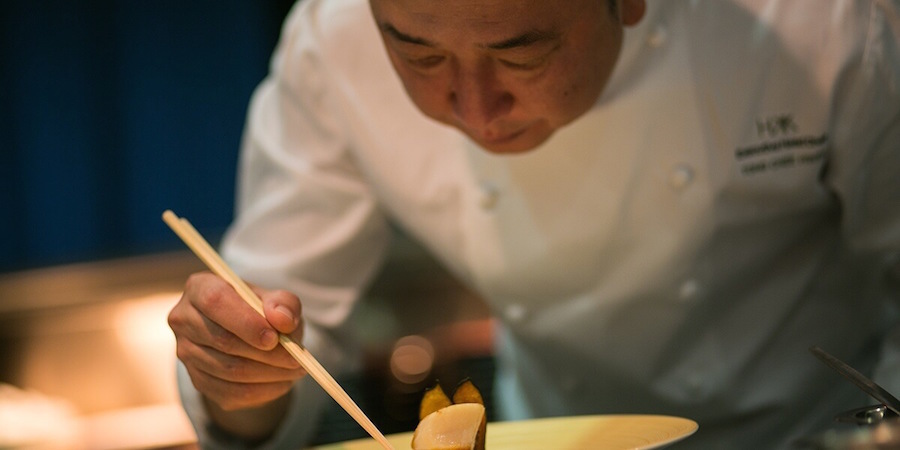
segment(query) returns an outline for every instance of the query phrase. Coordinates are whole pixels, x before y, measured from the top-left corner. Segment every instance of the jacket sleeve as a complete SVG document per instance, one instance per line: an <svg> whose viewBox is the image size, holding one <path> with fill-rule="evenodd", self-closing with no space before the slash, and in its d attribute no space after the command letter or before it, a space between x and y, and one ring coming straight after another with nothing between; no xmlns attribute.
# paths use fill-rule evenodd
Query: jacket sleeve
<svg viewBox="0 0 900 450"><path fill-rule="evenodd" d="M859 55L859 64L846 72L838 91L836 111L834 117L834 153L829 168L829 180L841 202L844 235L852 252L873 263L870 270L872 293L859 293L879 296L896 310L900 312L900 0L883 0L870 3L865 44ZM893 329L884 342L881 359L874 377L890 391L900 395L900 327L895 316L884 319L893 321Z"/></svg>
<svg viewBox="0 0 900 450"><path fill-rule="evenodd" d="M385 255L390 234L386 219L379 209L370 187L355 164L350 147L351 139L342 127L339 108L334 96L341 93L331 86L327 58L320 49L323 24L316 20L316 9L321 2L307 1L298 4L286 20L281 39L272 60L270 74L253 95L245 129L238 175L236 218L226 234L222 246L222 255L242 277L260 286L291 291L301 299L305 327L304 344L329 371L336 374L353 368L355 359L352 341L341 328L361 292L374 275ZM306 376L294 389L293 405L286 420L272 440L261 448L299 448L311 439L324 400L330 401L314 382ZM202 408L186 405L203 446L226 448L226 442L216 442L216 437L204 432ZM192 399L190 382L181 377L182 398Z"/></svg>

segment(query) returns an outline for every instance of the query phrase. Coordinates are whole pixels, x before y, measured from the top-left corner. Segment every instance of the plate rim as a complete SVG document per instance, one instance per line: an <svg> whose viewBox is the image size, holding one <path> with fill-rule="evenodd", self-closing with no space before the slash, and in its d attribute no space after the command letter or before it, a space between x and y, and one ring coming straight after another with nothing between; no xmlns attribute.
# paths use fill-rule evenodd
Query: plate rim
<svg viewBox="0 0 900 450"><path fill-rule="evenodd" d="M660 414L622 413L620 414L591 414L564 416L548 416L522 420L498 421L488 422L488 439L490 440L490 430L523 423L547 423L555 421L570 421L574 420L582 421L620 420L661 419L682 422L685 427L679 434L660 441L654 442L645 446L632 447L633 450L649 450L661 448L685 439L696 433L700 426L695 420L680 416ZM326 444L319 446L311 447L311 450L338 450L375 441L370 438L360 438ZM394 433L385 436L390 440L411 440L413 435L414 431Z"/></svg>

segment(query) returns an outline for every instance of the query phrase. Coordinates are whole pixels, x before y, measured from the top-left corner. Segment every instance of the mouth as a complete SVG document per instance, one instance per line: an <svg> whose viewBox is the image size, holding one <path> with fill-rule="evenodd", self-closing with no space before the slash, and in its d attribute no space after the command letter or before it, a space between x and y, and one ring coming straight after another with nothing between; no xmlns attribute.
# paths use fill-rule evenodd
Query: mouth
<svg viewBox="0 0 900 450"><path fill-rule="evenodd" d="M483 149L491 153L502 154L512 154L528 152L541 144L552 133L547 131L543 123L539 121L535 121L515 128L513 132L506 132L511 128L506 128L501 130L496 133L477 133L462 127L456 127L467 134L471 140L478 144Z"/></svg>
<svg viewBox="0 0 900 450"><path fill-rule="evenodd" d="M529 128L525 127L521 129L511 133L502 134L497 136L493 136L487 137L483 135L478 138L478 141L487 147L493 147L502 146L510 143L516 140L524 134Z"/></svg>

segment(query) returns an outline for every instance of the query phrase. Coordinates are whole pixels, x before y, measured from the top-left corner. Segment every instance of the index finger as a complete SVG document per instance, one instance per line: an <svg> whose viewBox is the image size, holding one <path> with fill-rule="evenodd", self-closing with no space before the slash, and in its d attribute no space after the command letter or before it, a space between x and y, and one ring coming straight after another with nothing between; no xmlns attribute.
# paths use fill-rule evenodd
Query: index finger
<svg viewBox="0 0 900 450"><path fill-rule="evenodd" d="M270 350L278 346L278 333L267 320L241 298L231 285L221 278L215 275L208 273L190 277L186 289L194 293L191 297L194 305L202 314L212 321L253 347L263 350Z"/></svg>

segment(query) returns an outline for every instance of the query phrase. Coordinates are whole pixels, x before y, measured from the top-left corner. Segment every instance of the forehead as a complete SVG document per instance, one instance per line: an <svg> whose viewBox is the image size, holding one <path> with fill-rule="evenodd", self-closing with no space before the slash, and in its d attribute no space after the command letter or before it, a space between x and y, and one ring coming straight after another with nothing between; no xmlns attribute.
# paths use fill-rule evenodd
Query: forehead
<svg viewBox="0 0 900 450"><path fill-rule="evenodd" d="M563 31L583 12L585 3L598 0L370 0L375 18L381 26L388 24L403 32L425 37L458 35L490 41L496 40L527 31Z"/></svg>

